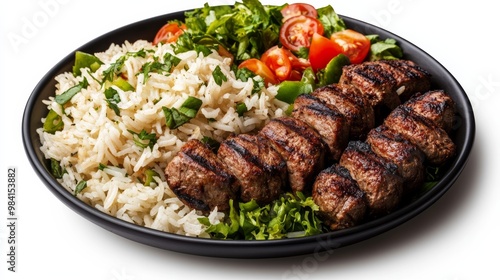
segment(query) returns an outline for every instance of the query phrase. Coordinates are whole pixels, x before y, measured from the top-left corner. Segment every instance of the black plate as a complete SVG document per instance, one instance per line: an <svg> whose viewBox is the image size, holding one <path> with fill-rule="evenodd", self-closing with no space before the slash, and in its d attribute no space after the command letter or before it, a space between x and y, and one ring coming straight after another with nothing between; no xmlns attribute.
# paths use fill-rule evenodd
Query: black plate
<svg viewBox="0 0 500 280"><path fill-rule="evenodd" d="M465 166L474 141L475 131L474 117L470 102L464 90L452 75L437 61L424 51L402 38L385 30L349 17L342 16L347 26L365 34L378 34L383 38L395 38L404 51L405 58L416 62L432 74L434 88L444 90L452 96L458 105L458 116L453 138L457 146L457 154L443 178L434 188L411 203L386 216L352 228L303 238L263 241L238 241L216 240L181 236L143 227L129 223L103 213L79 200L61 186L51 175L48 163L40 150L40 140L35 130L42 125L40 121L48 112L42 101L55 93L55 76L66 71L70 71L73 64L74 53L69 54L49 71L41 80L32 93L26 105L22 124L23 142L28 157L33 168L49 190L71 209L100 226L119 235L141 243L169 250L191 254L220 257L245 258L279 257L311 253L346 246L369 238L391 229L411 219L437 201L453 184ZM88 53L101 52L107 49L111 43L121 43L126 40L133 41L140 39L152 40L157 30L168 20L184 18L184 12L178 12L137 22L112 31L91 41L77 49Z"/></svg>

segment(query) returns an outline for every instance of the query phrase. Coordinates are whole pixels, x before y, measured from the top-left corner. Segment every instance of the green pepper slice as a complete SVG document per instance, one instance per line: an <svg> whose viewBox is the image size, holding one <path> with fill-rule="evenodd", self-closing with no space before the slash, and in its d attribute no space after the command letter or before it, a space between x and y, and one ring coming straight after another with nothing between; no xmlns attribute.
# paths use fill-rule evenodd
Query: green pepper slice
<svg viewBox="0 0 500 280"><path fill-rule="evenodd" d="M279 86L277 94L275 97L279 100L283 101L290 104L293 103L296 98L301 94L307 94L313 92L313 87L310 83L306 83L301 81L283 81Z"/></svg>
<svg viewBox="0 0 500 280"><path fill-rule="evenodd" d="M326 85L337 83L340 79L341 75L343 66L348 65L350 64L350 60L347 56L343 54L339 54L330 60L330 61L325 68L323 77L325 86Z"/></svg>
<svg viewBox="0 0 500 280"><path fill-rule="evenodd" d="M147 169L144 173L145 177L144 184L146 186L150 186L152 182L153 184L154 182L154 177L157 176L158 178L159 174L157 172L151 169Z"/></svg>
<svg viewBox="0 0 500 280"><path fill-rule="evenodd" d="M122 90L126 92L127 91L133 91L135 90L133 86L126 80L121 77L116 78L118 79L113 80L112 84L116 86Z"/></svg>
<svg viewBox="0 0 500 280"><path fill-rule="evenodd" d="M100 59L95 56L94 55L79 51L75 51L75 63L72 69L74 74L72 75L77 76L81 75L81 69L83 68L87 68L87 67L93 72L95 72L103 63Z"/></svg>
<svg viewBox="0 0 500 280"><path fill-rule="evenodd" d="M43 125L43 130L48 133L53 134L57 131L63 130L64 124L61 116L56 113L52 108L47 115L45 121Z"/></svg>

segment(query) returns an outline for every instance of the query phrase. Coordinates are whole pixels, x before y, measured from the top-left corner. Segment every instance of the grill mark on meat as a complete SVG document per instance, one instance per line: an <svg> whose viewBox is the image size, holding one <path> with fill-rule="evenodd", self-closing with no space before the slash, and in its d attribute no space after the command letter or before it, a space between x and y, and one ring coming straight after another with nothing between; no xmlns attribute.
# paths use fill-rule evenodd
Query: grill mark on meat
<svg viewBox="0 0 500 280"><path fill-rule="evenodd" d="M388 82L392 83L393 79L392 75L385 71L380 71L381 69L380 70L381 65L379 64L366 64L365 63L366 67L355 67L353 72L365 78L367 82L369 82L372 84L377 85L381 85Z"/></svg>
<svg viewBox="0 0 500 280"><path fill-rule="evenodd" d="M401 60L381 60L380 63L384 64L389 66L387 70L391 72L393 76L396 80L396 92L397 90L401 101L406 101L415 93L421 92L425 92L429 90L431 85L430 80L431 76L430 73L414 63L413 61L407 60Z"/></svg>
<svg viewBox="0 0 500 280"><path fill-rule="evenodd" d="M418 92L424 92L430 90L430 79L431 75L413 62L408 60L379 60L381 61L368 62L345 66L339 82L341 84L351 85L357 88L369 100L371 105L375 107L379 107L383 104L392 110L402 102L407 100L414 94Z"/></svg>
<svg viewBox="0 0 500 280"><path fill-rule="evenodd" d="M416 95L405 103L404 106L417 115L427 120L437 126L443 129L449 134L454 124L456 109L456 105L449 95L448 95L442 90L427 91L425 93Z"/></svg>
<svg viewBox="0 0 500 280"><path fill-rule="evenodd" d="M349 127L343 115L336 109L329 107L322 101L320 99L309 94L303 94L296 99L294 105L295 107L292 113L292 117L299 119L307 123L321 135L323 142L327 145L329 152L328 157L337 162L342 152L345 148L347 144L349 133Z"/></svg>
<svg viewBox="0 0 500 280"><path fill-rule="evenodd" d="M258 157L252 154L246 149L238 144L232 139L228 140L223 143L228 146L248 161L257 166L267 171L273 171L273 167L263 163Z"/></svg>
<svg viewBox="0 0 500 280"><path fill-rule="evenodd" d="M367 62L362 64L355 64L344 66L342 75L340 79L339 84L351 85L357 88L365 98L369 101L370 105L375 106L386 105L389 109L393 109L401 103L395 89L397 84L396 81L390 72L384 70L384 66L378 62Z"/></svg>
<svg viewBox="0 0 500 280"><path fill-rule="evenodd" d="M357 183L351 176L347 169L337 164L334 164L319 173L314 183L312 196L314 201L320 208L319 214L323 219L325 224L329 226L331 230L338 230L354 226L360 223L365 217L367 209L367 205L364 192L360 190Z"/></svg>
<svg viewBox="0 0 500 280"><path fill-rule="evenodd" d="M194 197L187 194L181 193L183 192L179 189L174 189L173 191L179 199L192 208L199 210L203 212L207 212L211 210L209 205L203 201L199 199L194 198Z"/></svg>
<svg viewBox="0 0 500 280"><path fill-rule="evenodd" d="M268 164L262 160L262 158L253 154L247 149L239 144L233 139L227 139L224 143L230 147L236 152L253 164L265 170L266 171L271 172L282 171L286 166L286 162L282 161L277 165L272 165ZM246 137L242 134L239 140L254 144L251 140ZM254 140L263 141L268 141L261 137L256 137L258 138ZM268 147L271 148L273 147Z"/></svg>
<svg viewBox="0 0 500 280"><path fill-rule="evenodd" d="M425 157L422 151L399 134L383 125L371 130L368 135L366 141L370 146L373 152L396 165L398 169L398 173L404 180L404 189L405 195L411 194L416 188L422 184L425 176L424 161Z"/></svg>
<svg viewBox="0 0 500 280"><path fill-rule="evenodd" d="M271 144L281 155L285 161L287 166L289 183L292 191L295 192L300 191L305 193L309 193L315 176L323 169L324 161L325 146L319 134L310 126L301 120L289 117L282 117L273 119L258 133L269 140Z"/></svg>
<svg viewBox="0 0 500 280"><path fill-rule="evenodd" d="M392 111L390 115L385 119L384 124L391 129L399 133L409 141L414 144L422 150L426 156L426 160L432 165L442 165L454 155L455 151L455 146L453 142L445 131L422 118L414 114L407 108L403 106L400 106Z"/></svg>
<svg viewBox="0 0 500 280"><path fill-rule="evenodd" d="M356 141L350 141L340 160L340 165L344 166L350 173L352 177L358 184L360 188L366 195L369 208L370 216L375 217L392 212L399 204L401 200L403 191L403 179L397 173L397 166L394 164L385 160L374 153L366 142Z"/></svg>
<svg viewBox="0 0 500 280"><path fill-rule="evenodd" d="M282 118L276 118L270 121L274 121L282 124L293 131L294 132L300 135L301 135L304 133L311 134L306 132L308 132L308 127L295 121L295 120L291 118L284 117Z"/></svg>
<svg viewBox="0 0 500 280"><path fill-rule="evenodd" d="M236 177L240 184L240 197L242 201L247 202L253 199L260 205L264 205L269 203L278 198L287 185L287 176L286 163L279 153L273 148L268 141L261 136L257 135L240 134L225 140L221 143L218 154L219 158L225 163L229 171Z"/></svg>
<svg viewBox="0 0 500 280"><path fill-rule="evenodd" d="M430 88L430 73L414 63L413 61L405 60L382 60L378 62L389 67L385 68L392 74L396 81L396 91L403 91L398 93L400 96L400 100L405 101L409 99L414 93L428 91Z"/></svg>
<svg viewBox="0 0 500 280"><path fill-rule="evenodd" d="M328 106L336 109L346 118L347 124L349 127L349 139L354 140L364 139L369 130L375 126L375 118L374 111L370 104L364 99L360 95L357 89L352 86L333 84L318 88L311 94L321 100Z"/></svg>
<svg viewBox="0 0 500 280"><path fill-rule="evenodd" d="M228 173L224 170L219 167L217 167L209 162L206 158L198 154L193 153L193 151L189 150L185 151L184 154L188 157L194 162L201 165L203 168L215 173L216 173L229 180L232 178L232 175Z"/></svg>
<svg viewBox="0 0 500 280"><path fill-rule="evenodd" d="M165 173L168 185L171 189L184 204L190 207L206 213L210 210L217 207L219 211L225 212L229 210L229 200L237 198L238 185L235 177L227 171L224 165L210 149L199 141L194 139L186 142L173 160L169 162L165 169Z"/></svg>

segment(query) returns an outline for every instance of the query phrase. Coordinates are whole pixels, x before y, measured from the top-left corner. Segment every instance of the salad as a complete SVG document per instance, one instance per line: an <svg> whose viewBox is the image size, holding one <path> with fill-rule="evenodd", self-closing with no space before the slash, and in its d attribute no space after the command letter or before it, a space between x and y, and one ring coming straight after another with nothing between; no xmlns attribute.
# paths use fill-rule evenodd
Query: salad
<svg viewBox="0 0 500 280"><path fill-rule="evenodd" d="M397 59L402 57L402 51L394 39L381 40L377 34L363 34L348 28L330 5L317 9L310 4L302 3L285 4L280 6L263 5L257 0L244 0L233 5L213 6L206 4L202 7L185 13L185 21L169 21L157 33L152 44L175 43L175 49L179 52L189 50L195 50L209 53L211 49L216 49L221 55L233 58L235 70L239 70L241 79L250 72L263 78L265 85L273 84L279 86L277 98L291 104L298 94L310 92L319 86L337 82L340 76L342 66L352 63L360 63L368 60Z"/></svg>

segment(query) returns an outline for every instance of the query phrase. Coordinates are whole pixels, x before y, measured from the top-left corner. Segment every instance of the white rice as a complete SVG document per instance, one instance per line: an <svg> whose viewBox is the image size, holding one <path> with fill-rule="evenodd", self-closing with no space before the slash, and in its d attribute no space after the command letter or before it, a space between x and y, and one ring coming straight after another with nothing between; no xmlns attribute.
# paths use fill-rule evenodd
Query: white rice
<svg viewBox="0 0 500 280"><path fill-rule="evenodd" d="M186 141L193 138L200 139L205 136L221 141L231 134L247 133L259 129L272 118L281 116L288 105L274 98L277 88L272 86L252 95L253 80L243 81L235 79L235 74L230 69L231 60L214 52L206 57L193 51L178 54L174 54L171 45L154 46L149 42L140 40L134 43L126 42L121 45L111 45L107 51L94 54L104 63L94 74L82 68L82 76L75 77L70 73L63 73L55 78L57 82L55 95L59 95L86 78L90 85L74 96L63 108L51 97L43 103L63 117L64 129L53 134L38 130L42 145L41 149L47 159L54 159L60 162L66 172L59 181L68 191L73 193L79 181L86 180L88 185L77 197L103 212L132 223L168 232L191 236L208 237L198 219L202 214L182 204L169 188L165 180L164 168ZM135 90L126 92L116 87L121 100L118 104L120 116L116 115L106 102L103 88L99 83L103 78L103 71L119 58L129 52L136 52L142 50L153 50L144 57L129 57L124 64L123 71ZM203 104L196 117L177 129L170 130L166 125L162 106L179 108L189 95L202 100ZM181 63L174 68L171 74L151 73L146 82L144 74L139 71L144 63L152 61L154 56L163 57L167 52L182 59ZM143 129L150 133L156 133L157 141L153 147L142 148L133 143L133 134L127 130L139 132ZM143 174L146 169L154 169L159 175L149 187L142 184ZM228 79L221 86L217 85L212 74L217 65ZM225 215L214 210L209 216L211 223L218 223ZM249 111L239 117L235 109L237 103L244 103ZM108 166L102 170L99 169L99 163Z"/></svg>

